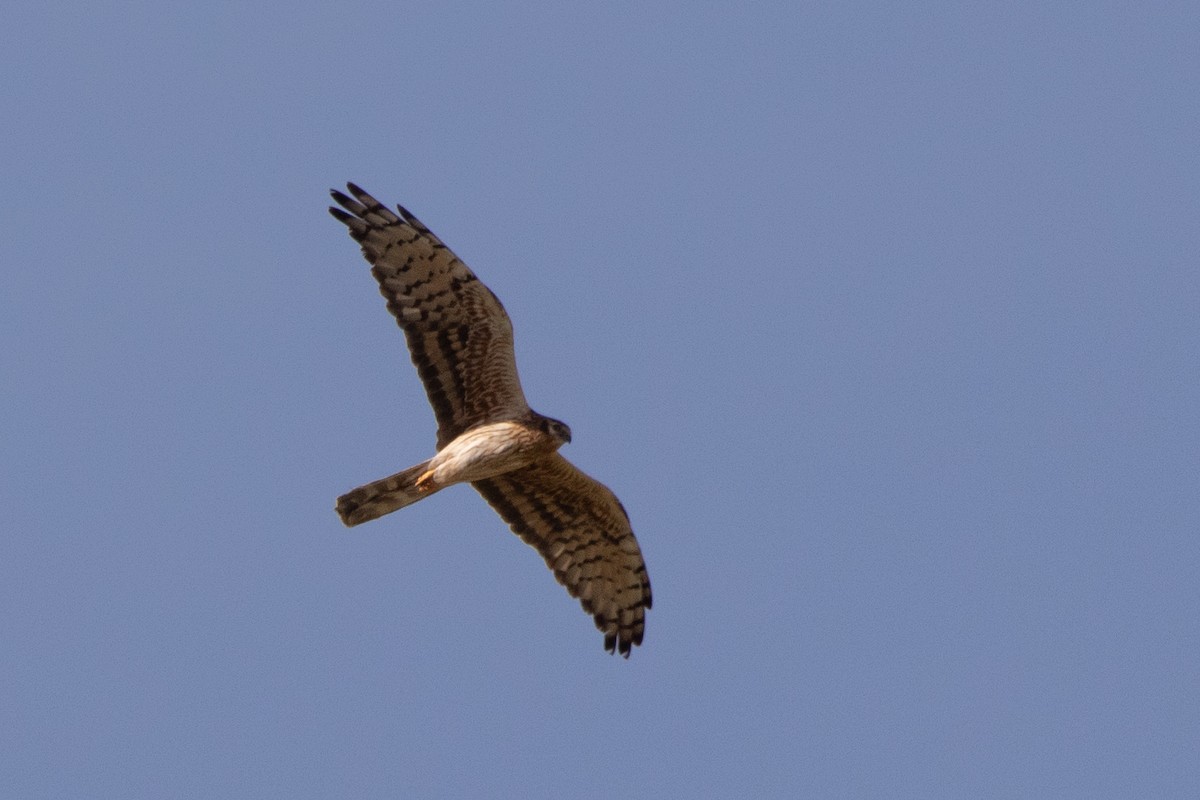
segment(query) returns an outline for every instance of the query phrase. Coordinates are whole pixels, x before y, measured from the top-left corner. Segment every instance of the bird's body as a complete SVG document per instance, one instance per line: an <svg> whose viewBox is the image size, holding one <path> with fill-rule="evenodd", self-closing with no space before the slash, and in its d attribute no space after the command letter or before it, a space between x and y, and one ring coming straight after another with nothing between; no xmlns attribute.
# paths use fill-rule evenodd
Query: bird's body
<svg viewBox="0 0 1200 800"><path fill-rule="evenodd" d="M336 508L346 526L354 526L399 509L439 490L458 483L479 481L497 476L525 466L540 457L554 452L562 442L546 436L534 421L505 421L485 423L468 430L451 441L432 458L389 477L358 488L338 498Z"/></svg>
<svg viewBox="0 0 1200 800"><path fill-rule="evenodd" d="M438 422L437 453L429 460L351 491L337 499L337 510L346 526L358 525L397 510L456 483L470 482L522 539L539 551L559 581L592 614L609 650L628 656L632 646L642 643L645 611L652 606L650 585L641 553L624 508L608 488L579 471L556 451L572 437L565 424L530 410L521 389L515 363L511 322L498 299L438 238L402 207L399 216L351 183L349 196L333 190L332 197L345 209L329 208L359 243L391 311L401 326Z"/></svg>

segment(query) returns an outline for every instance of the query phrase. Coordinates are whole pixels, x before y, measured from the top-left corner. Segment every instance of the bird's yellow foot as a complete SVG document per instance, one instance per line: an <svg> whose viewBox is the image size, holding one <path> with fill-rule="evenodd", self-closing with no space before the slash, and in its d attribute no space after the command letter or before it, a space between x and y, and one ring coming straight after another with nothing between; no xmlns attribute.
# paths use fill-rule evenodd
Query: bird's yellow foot
<svg viewBox="0 0 1200 800"><path fill-rule="evenodd" d="M433 491L435 487L432 480L434 472L433 470L427 470L418 477L415 482L415 487L419 492L426 493Z"/></svg>

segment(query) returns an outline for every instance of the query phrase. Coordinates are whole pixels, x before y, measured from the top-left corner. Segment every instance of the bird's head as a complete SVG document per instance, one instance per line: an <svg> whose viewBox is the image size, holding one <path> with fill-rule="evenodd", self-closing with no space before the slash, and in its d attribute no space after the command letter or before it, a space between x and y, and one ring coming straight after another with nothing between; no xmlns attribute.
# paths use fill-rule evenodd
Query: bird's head
<svg viewBox="0 0 1200 800"><path fill-rule="evenodd" d="M541 430L558 440L562 444L571 442L571 430L566 424L558 420L547 417L541 417L539 421Z"/></svg>

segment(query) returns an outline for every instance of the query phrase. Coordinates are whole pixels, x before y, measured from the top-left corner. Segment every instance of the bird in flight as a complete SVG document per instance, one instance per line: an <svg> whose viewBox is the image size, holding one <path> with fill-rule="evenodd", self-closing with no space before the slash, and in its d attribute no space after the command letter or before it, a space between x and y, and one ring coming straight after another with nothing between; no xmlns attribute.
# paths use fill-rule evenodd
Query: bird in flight
<svg viewBox="0 0 1200 800"><path fill-rule="evenodd" d="M593 616L607 650L628 657L633 646L642 644L646 612L653 604L649 577L626 511L611 490L579 470L557 451L572 438L567 424L532 411L525 398L516 369L511 322L499 300L453 252L402 206L394 213L354 184L347 184L349 195L333 189L330 196L341 206L328 209L360 245L390 311L405 334L413 363L422 381L438 424L435 456L398 473L351 490L336 501L336 511L347 526L359 525L410 505L456 483L469 482L522 540L538 551L560 584Z"/></svg>

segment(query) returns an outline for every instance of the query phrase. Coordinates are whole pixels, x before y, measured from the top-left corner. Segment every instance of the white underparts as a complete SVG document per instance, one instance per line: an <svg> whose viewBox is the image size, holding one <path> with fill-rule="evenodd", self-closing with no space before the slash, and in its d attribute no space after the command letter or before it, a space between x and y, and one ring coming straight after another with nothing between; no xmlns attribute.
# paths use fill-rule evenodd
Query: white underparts
<svg viewBox="0 0 1200 800"><path fill-rule="evenodd" d="M557 439L539 430L518 422L504 421L477 426L465 432L452 441L431 460L429 469L432 473L432 481L440 488L455 483L482 480L512 471L554 452L560 444Z"/></svg>

